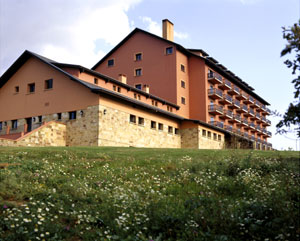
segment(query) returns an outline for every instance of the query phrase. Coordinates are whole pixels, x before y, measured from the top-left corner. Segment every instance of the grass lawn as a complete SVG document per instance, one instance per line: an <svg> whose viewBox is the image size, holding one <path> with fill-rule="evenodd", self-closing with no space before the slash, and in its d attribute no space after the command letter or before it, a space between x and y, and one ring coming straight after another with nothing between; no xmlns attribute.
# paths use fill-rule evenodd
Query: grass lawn
<svg viewBox="0 0 300 241"><path fill-rule="evenodd" d="M265 240L299 240L300 234L300 195L299 152L258 151L244 150L198 150L84 147L56 148L8 148L0 147L0 240L214 240Z"/></svg>

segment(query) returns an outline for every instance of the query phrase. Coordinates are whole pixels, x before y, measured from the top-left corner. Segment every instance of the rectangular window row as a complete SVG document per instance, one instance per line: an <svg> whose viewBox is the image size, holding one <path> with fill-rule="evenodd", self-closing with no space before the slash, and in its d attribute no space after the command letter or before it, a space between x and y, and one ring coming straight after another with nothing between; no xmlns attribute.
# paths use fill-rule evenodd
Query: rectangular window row
<svg viewBox="0 0 300 241"><path fill-rule="evenodd" d="M204 130L203 128L202 132L202 136L205 137L209 138L207 139L212 139L213 136L213 140L221 141L221 135L219 134L213 133L210 131Z"/></svg>
<svg viewBox="0 0 300 241"><path fill-rule="evenodd" d="M49 80L45 80L44 85L44 90L48 90L53 89L53 79L47 79ZM35 83L29 83L27 86L27 93L34 93L36 89ZM20 88L19 86L15 86L14 89L14 93L16 93L16 94L20 92Z"/></svg>
<svg viewBox="0 0 300 241"><path fill-rule="evenodd" d="M138 125L140 125L144 126L144 118L140 117L136 117L135 115L130 114L130 115L129 119L130 123L137 124L138 121Z"/></svg>
<svg viewBox="0 0 300 241"><path fill-rule="evenodd" d="M162 123L158 123L154 121L151 121L151 129L159 129L157 130L163 131L164 126L163 125ZM168 126L168 133L171 134L179 134L179 129L177 128L171 127L173 126Z"/></svg>

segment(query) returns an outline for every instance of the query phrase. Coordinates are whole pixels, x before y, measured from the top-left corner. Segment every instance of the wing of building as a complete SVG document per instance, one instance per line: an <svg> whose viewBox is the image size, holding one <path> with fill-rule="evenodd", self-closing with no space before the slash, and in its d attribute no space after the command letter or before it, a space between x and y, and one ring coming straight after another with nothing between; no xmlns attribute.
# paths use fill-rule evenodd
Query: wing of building
<svg viewBox="0 0 300 241"><path fill-rule="evenodd" d="M271 145L266 139L272 135L266 128L271 124L267 117L270 112L266 106L270 104L255 93L254 89L201 49L187 49L173 42L173 24L167 20L163 20L163 38L140 29L134 30L91 69L77 65L60 63L26 50L0 78L0 145L21 146L71 146L78 145L111 146L161 147L178 148L220 149L225 147L240 148L270 149Z"/></svg>

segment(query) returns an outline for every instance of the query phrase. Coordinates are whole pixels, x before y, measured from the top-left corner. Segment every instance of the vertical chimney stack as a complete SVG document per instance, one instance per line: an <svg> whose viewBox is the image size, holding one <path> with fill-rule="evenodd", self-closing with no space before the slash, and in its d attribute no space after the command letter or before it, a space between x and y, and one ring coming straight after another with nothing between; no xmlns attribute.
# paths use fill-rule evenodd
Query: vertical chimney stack
<svg viewBox="0 0 300 241"><path fill-rule="evenodd" d="M149 85L144 85L143 91L146 91L144 92L149 93L150 89Z"/></svg>
<svg viewBox="0 0 300 241"><path fill-rule="evenodd" d="M126 84L127 84L127 79L126 75L123 74L119 74L119 76L118 80L123 83Z"/></svg>
<svg viewBox="0 0 300 241"><path fill-rule="evenodd" d="M165 19L161 22L163 22L163 38L170 41L174 41L174 27L173 23L168 20L169 19Z"/></svg>

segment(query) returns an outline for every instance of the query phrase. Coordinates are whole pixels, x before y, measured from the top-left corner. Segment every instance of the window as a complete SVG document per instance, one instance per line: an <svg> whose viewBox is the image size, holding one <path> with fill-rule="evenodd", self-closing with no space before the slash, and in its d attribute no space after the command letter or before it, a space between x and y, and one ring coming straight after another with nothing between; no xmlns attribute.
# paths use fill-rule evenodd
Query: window
<svg viewBox="0 0 300 241"><path fill-rule="evenodd" d="M181 80L181 87L184 88L185 88L185 81L183 80Z"/></svg>
<svg viewBox="0 0 300 241"><path fill-rule="evenodd" d="M210 121L213 122L214 122L214 117L210 117Z"/></svg>
<svg viewBox="0 0 300 241"><path fill-rule="evenodd" d="M15 93L19 93L19 86L15 86Z"/></svg>
<svg viewBox="0 0 300 241"><path fill-rule="evenodd" d="M140 67L139 69L135 69L135 76L141 76L142 74L142 70Z"/></svg>
<svg viewBox="0 0 300 241"><path fill-rule="evenodd" d="M2 129L2 125L3 125L1 121L0 123L0 132Z"/></svg>
<svg viewBox="0 0 300 241"><path fill-rule="evenodd" d="M108 67L110 67L114 66L114 59L109 59L108 62Z"/></svg>
<svg viewBox="0 0 300 241"><path fill-rule="evenodd" d="M175 128L175 134L178 135L179 133L179 129L177 128Z"/></svg>
<svg viewBox="0 0 300 241"><path fill-rule="evenodd" d="M173 47L167 47L166 50L166 54L168 55L173 53Z"/></svg>
<svg viewBox="0 0 300 241"><path fill-rule="evenodd" d="M45 89L52 89L53 87L53 79L47 79L49 80L45 80Z"/></svg>
<svg viewBox="0 0 300 241"><path fill-rule="evenodd" d="M12 120L12 129L17 129L18 125L18 121L16 120Z"/></svg>
<svg viewBox="0 0 300 241"><path fill-rule="evenodd" d="M94 84L98 84L98 79L96 78L94 78Z"/></svg>
<svg viewBox="0 0 300 241"><path fill-rule="evenodd" d="M185 72L185 67L182 63L181 65L181 71L184 72Z"/></svg>
<svg viewBox="0 0 300 241"><path fill-rule="evenodd" d="M134 98L137 99L137 95L138 94L134 93Z"/></svg>
<svg viewBox="0 0 300 241"><path fill-rule="evenodd" d="M221 141L221 135L218 135L218 141Z"/></svg>
<svg viewBox="0 0 300 241"><path fill-rule="evenodd" d="M181 97L181 102L182 104L186 104L186 99L183 97Z"/></svg>
<svg viewBox="0 0 300 241"><path fill-rule="evenodd" d="M116 91L116 87L117 86L113 85L113 90Z"/></svg>
<svg viewBox="0 0 300 241"><path fill-rule="evenodd" d="M167 107L167 111L173 112L172 111L172 107L168 106Z"/></svg>
<svg viewBox="0 0 300 241"><path fill-rule="evenodd" d="M42 116L38 116L38 122L41 123L42 121Z"/></svg>
<svg viewBox="0 0 300 241"><path fill-rule="evenodd" d="M134 115L130 115L130 123L136 123L136 116Z"/></svg>
<svg viewBox="0 0 300 241"><path fill-rule="evenodd" d="M34 93L35 91L35 83L32 83L28 84L28 93Z"/></svg>
<svg viewBox="0 0 300 241"><path fill-rule="evenodd" d="M140 125L144 125L144 118L140 117L138 119L138 124Z"/></svg>
<svg viewBox="0 0 300 241"><path fill-rule="evenodd" d="M208 136L207 134L208 138L211 138L211 133L212 132L208 131Z"/></svg>
<svg viewBox="0 0 300 241"><path fill-rule="evenodd" d="M117 90L120 94L121 92L121 87L117 87Z"/></svg>
<svg viewBox="0 0 300 241"><path fill-rule="evenodd" d="M62 114L61 113L57 113L57 119L60 120L62 119Z"/></svg>
<svg viewBox="0 0 300 241"><path fill-rule="evenodd" d="M151 127L152 129L156 129L156 122L155 121L151 121Z"/></svg>
<svg viewBox="0 0 300 241"><path fill-rule="evenodd" d="M135 87L136 88L140 90L142 89L142 85L140 84L136 84Z"/></svg>
<svg viewBox="0 0 300 241"><path fill-rule="evenodd" d="M135 54L135 61L141 61L142 59L142 53L139 53Z"/></svg>
<svg viewBox="0 0 300 241"><path fill-rule="evenodd" d="M206 136L206 130L202 130L202 136Z"/></svg>
<svg viewBox="0 0 300 241"><path fill-rule="evenodd" d="M76 119L76 111L71 111L73 112L69 112L69 120L73 120Z"/></svg>
<svg viewBox="0 0 300 241"><path fill-rule="evenodd" d="M217 140L217 134L215 133L213 133L213 139L216 140Z"/></svg>
<svg viewBox="0 0 300 241"><path fill-rule="evenodd" d="M168 127L168 132L169 134L173 134L173 127L169 126Z"/></svg>
<svg viewBox="0 0 300 241"><path fill-rule="evenodd" d="M163 131L163 124L161 123L158 124L158 129L162 131Z"/></svg>

